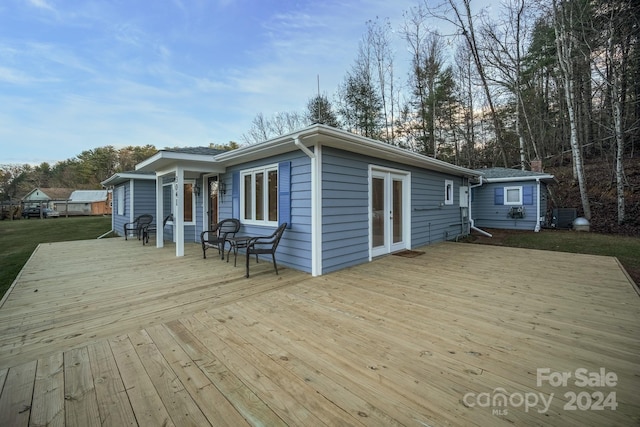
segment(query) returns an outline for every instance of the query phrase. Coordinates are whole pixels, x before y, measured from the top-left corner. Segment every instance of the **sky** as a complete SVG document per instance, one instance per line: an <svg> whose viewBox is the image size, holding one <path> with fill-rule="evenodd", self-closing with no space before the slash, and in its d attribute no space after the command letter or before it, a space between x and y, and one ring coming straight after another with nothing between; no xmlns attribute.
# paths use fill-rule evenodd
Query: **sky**
<svg viewBox="0 0 640 427"><path fill-rule="evenodd" d="M366 31L366 21L377 17L390 20L393 29L400 29L404 11L417 4L417 0L319 0L301 1L279 0L1 0L0 5L0 164L53 163L75 157L85 151L109 145L116 147L151 144L158 148L241 142L258 112L268 117L283 111L304 111L308 100L317 93L317 80L319 75L321 93L331 98L356 58L359 43ZM396 63L408 60L399 52Z"/></svg>

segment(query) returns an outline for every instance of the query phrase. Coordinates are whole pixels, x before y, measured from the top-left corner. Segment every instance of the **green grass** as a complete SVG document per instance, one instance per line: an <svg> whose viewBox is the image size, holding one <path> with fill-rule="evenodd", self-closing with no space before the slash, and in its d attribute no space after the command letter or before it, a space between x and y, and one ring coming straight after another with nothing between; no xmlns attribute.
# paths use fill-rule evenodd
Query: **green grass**
<svg viewBox="0 0 640 427"><path fill-rule="evenodd" d="M0 297L2 297L9 288L20 271L39 243L45 243L78 240L93 239L111 230L111 217L75 217L65 218L61 217L52 219L5 220L0 222Z"/></svg>
<svg viewBox="0 0 640 427"><path fill-rule="evenodd" d="M584 232L557 230L544 230L538 233L530 232L514 232L496 233L498 238L495 244L512 247L557 251L617 257L620 262L637 284L640 284L640 238ZM484 243L492 244L491 239L482 239Z"/></svg>

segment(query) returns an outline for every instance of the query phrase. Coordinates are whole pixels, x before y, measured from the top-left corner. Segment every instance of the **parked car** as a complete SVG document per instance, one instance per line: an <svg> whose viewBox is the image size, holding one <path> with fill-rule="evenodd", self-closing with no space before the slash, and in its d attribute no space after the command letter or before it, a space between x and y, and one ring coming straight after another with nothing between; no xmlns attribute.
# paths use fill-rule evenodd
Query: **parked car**
<svg viewBox="0 0 640 427"><path fill-rule="evenodd" d="M40 208L26 208L22 214L23 218L41 218ZM60 216L59 212L48 208L42 208L42 218L56 218Z"/></svg>

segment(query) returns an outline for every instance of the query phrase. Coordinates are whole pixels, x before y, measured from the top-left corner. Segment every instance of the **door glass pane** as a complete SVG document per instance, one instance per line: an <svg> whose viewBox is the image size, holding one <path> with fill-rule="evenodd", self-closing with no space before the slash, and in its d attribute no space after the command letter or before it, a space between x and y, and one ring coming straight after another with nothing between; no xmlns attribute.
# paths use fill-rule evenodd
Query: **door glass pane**
<svg viewBox="0 0 640 427"><path fill-rule="evenodd" d="M256 217L255 219L259 221L264 220L264 173L260 172L255 174L256 178L255 190L256 196L255 195L256 211Z"/></svg>
<svg viewBox="0 0 640 427"><path fill-rule="evenodd" d="M384 201L384 188L385 180L382 178L372 178L372 229L373 247L385 246L385 216L384 212L385 208Z"/></svg>
<svg viewBox="0 0 640 427"><path fill-rule="evenodd" d="M402 190L403 186L403 182L399 180L393 180L393 243L403 242L403 192Z"/></svg>
<svg viewBox="0 0 640 427"><path fill-rule="evenodd" d="M278 181L277 170L272 170L268 172L268 207L269 221L278 221Z"/></svg>
<svg viewBox="0 0 640 427"><path fill-rule="evenodd" d="M189 183L184 185L184 199L183 203L184 221L187 222L193 222L193 184Z"/></svg>
<svg viewBox="0 0 640 427"><path fill-rule="evenodd" d="M210 230L218 221L218 204L219 186L218 177L208 177L209 199L209 218Z"/></svg>
<svg viewBox="0 0 640 427"><path fill-rule="evenodd" d="M249 173L248 175L244 175L244 219L248 220L253 219L252 210L252 202L253 198L252 191L252 177Z"/></svg>

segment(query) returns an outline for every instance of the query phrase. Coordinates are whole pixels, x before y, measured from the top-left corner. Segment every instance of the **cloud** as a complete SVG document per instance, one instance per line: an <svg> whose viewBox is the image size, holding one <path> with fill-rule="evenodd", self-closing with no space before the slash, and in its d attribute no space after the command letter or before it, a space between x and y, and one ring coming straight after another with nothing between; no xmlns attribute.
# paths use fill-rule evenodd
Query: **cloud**
<svg viewBox="0 0 640 427"><path fill-rule="evenodd" d="M29 4L37 8L42 9L53 11L55 11L54 7L50 5L47 1L48 0L27 0Z"/></svg>

